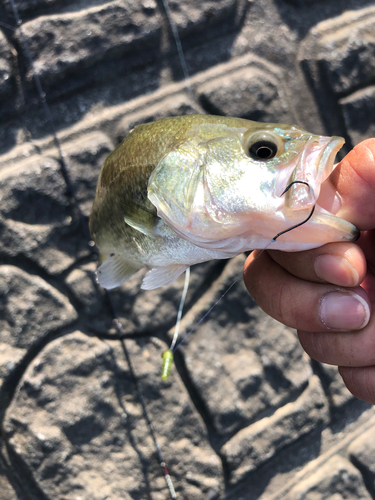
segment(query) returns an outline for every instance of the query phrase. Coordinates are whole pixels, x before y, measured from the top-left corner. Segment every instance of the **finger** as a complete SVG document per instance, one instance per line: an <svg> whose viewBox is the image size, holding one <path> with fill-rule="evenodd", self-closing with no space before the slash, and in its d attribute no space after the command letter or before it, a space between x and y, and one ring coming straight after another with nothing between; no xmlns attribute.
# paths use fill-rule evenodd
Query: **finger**
<svg viewBox="0 0 375 500"><path fill-rule="evenodd" d="M375 228L375 206L374 202L375 180L375 139L368 139L358 145L340 162L326 181L322 184L321 191L318 201L319 205L340 217L347 220L356 226L361 230L366 230Z"/></svg>
<svg viewBox="0 0 375 500"><path fill-rule="evenodd" d="M359 399L366 401L371 404L375 404L375 366L368 366L366 367L339 367L339 372L343 379L345 384L351 393Z"/></svg>
<svg viewBox="0 0 375 500"><path fill-rule="evenodd" d="M315 360L328 364L346 367L358 367L371 366L375 365L375 322L373 317L367 326L361 330L356 332L355 331L342 333L326 331L327 332L314 332L298 331L298 336L303 349Z"/></svg>
<svg viewBox="0 0 375 500"><path fill-rule="evenodd" d="M371 272L368 272L365 278L361 284L361 288L365 291L369 299L371 304L375 304L375 277L373 267L371 264Z"/></svg>
<svg viewBox="0 0 375 500"><path fill-rule="evenodd" d="M363 231L359 240L357 243L362 250L367 261L367 266L372 273L375 274L375 231L374 230L370 231Z"/></svg>
<svg viewBox="0 0 375 500"><path fill-rule="evenodd" d="M285 325L310 332L336 330L353 330L362 328L368 323L370 315L370 307L366 293L359 287L346 289L328 284L311 283L293 276L277 263L266 253L253 252L245 262L244 277L245 284L249 292L261 308L268 314Z"/></svg>
<svg viewBox="0 0 375 500"><path fill-rule="evenodd" d="M272 259L293 275L304 280L315 282L326 282L345 287L353 287L359 285L365 277L366 273L366 259L362 250L358 245L351 243L331 243L309 251L288 253L279 251L267 251Z"/></svg>

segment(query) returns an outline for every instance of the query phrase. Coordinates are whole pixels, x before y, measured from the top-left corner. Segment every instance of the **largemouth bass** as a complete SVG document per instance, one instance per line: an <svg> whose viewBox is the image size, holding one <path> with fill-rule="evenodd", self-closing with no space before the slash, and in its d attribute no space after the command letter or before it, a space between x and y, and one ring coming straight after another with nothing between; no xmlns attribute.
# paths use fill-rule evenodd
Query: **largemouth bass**
<svg viewBox="0 0 375 500"><path fill-rule="evenodd" d="M306 219L319 196L321 184L331 172L336 154L345 141L339 137L325 137L311 134L295 126L282 124L264 124L243 119L205 115L190 115L165 119L136 126L106 160L99 177L96 194L90 217L90 233L100 251L102 263L98 270L98 282L107 289L117 287L144 266L150 268L142 283L142 289L151 289L171 283L191 265L209 260L230 258L244 251L264 248L276 234ZM350 241L358 237L358 230L351 224L316 206L314 214L307 223L285 234L272 244L272 249L291 251L307 250L334 241ZM284 194L286 187L296 180L309 184L296 183Z"/></svg>

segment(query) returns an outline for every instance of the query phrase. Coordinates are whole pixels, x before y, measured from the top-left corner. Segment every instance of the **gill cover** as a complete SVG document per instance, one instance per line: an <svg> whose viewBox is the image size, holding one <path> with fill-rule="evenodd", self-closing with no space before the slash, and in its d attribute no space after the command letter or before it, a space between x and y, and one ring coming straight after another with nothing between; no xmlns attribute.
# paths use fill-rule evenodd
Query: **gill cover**
<svg viewBox="0 0 375 500"><path fill-rule="evenodd" d="M163 157L154 170L150 177L148 185L148 197L152 203L156 206L158 215L169 220L173 224L185 229L189 225L190 212L195 202L197 187L203 180L203 172L205 157L205 148L199 145L192 139L181 144Z"/></svg>
<svg viewBox="0 0 375 500"><path fill-rule="evenodd" d="M229 132L227 135L203 141L190 139L176 146L173 150L163 157L154 170L150 177L148 185L148 198L156 206L158 216L165 220L177 233L184 236L188 233L193 237L216 240L227 236L229 227L233 229L238 225L237 214L225 206L231 197L229 191L237 192L238 197L242 191L236 187L245 174L245 167L238 158L239 153L244 162L248 161L245 155L239 138ZM247 211L252 207L247 206Z"/></svg>

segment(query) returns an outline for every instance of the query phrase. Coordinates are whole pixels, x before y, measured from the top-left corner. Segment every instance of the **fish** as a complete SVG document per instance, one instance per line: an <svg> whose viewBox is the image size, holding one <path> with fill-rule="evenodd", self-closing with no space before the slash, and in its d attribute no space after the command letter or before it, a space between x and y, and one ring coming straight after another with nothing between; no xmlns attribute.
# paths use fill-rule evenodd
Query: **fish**
<svg viewBox="0 0 375 500"><path fill-rule="evenodd" d="M358 229L349 222L337 217L317 204L321 185L332 171L336 154L344 144L344 138L314 135L294 125L262 123L234 117L206 115L187 115L167 118L148 123L137 125L107 158L100 173L89 221L90 234L99 250L101 264L97 271L98 283L107 289L119 286L145 266L148 270L140 287L147 290L170 284L190 266L213 259L227 259L246 251L265 248L276 234L306 219L315 205L315 211L307 223L284 234L271 244L270 248L286 251L308 250L334 241L354 241L358 236Z"/></svg>

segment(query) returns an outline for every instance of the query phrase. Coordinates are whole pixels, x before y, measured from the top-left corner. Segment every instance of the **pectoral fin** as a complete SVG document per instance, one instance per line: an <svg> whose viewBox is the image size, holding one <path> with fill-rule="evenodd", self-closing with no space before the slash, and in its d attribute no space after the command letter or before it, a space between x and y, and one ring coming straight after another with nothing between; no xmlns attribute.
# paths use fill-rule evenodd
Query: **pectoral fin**
<svg viewBox="0 0 375 500"><path fill-rule="evenodd" d="M142 289L149 290L157 288L164 285L168 285L174 281L179 276L190 266L188 265L176 264L172 264L167 266L162 266L154 268L147 272L141 286Z"/></svg>
<svg viewBox="0 0 375 500"><path fill-rule="evenodd" d="M145 208L135 205L131 207L126 207L125 210L124 220L127 225L149 237L153 237L157 236L157 228L160 218L156 215L156 211L154 207L155 214Z"/></svg>
<svg viewBox="0 0 375 500"><path fill-rule="evenodd" d="M124 220L126 224L147 236L151 237L155 237L157 235L156 233L156 229L157 221L153 219L147 220L149 221L141 220L141 221L134 218L130 216L124 216ZM160 220L159 218L155 217L155 219Z"/></svg>
<svg viewBox="0 0 375 500"><path fill-rule="evenodd" d="M121 285L143 266L138 266L128 261L122 256L115 254L109 257L105 261L97 270L97 278L99 283L103 288L110 289L114 288Z"/></svg>

